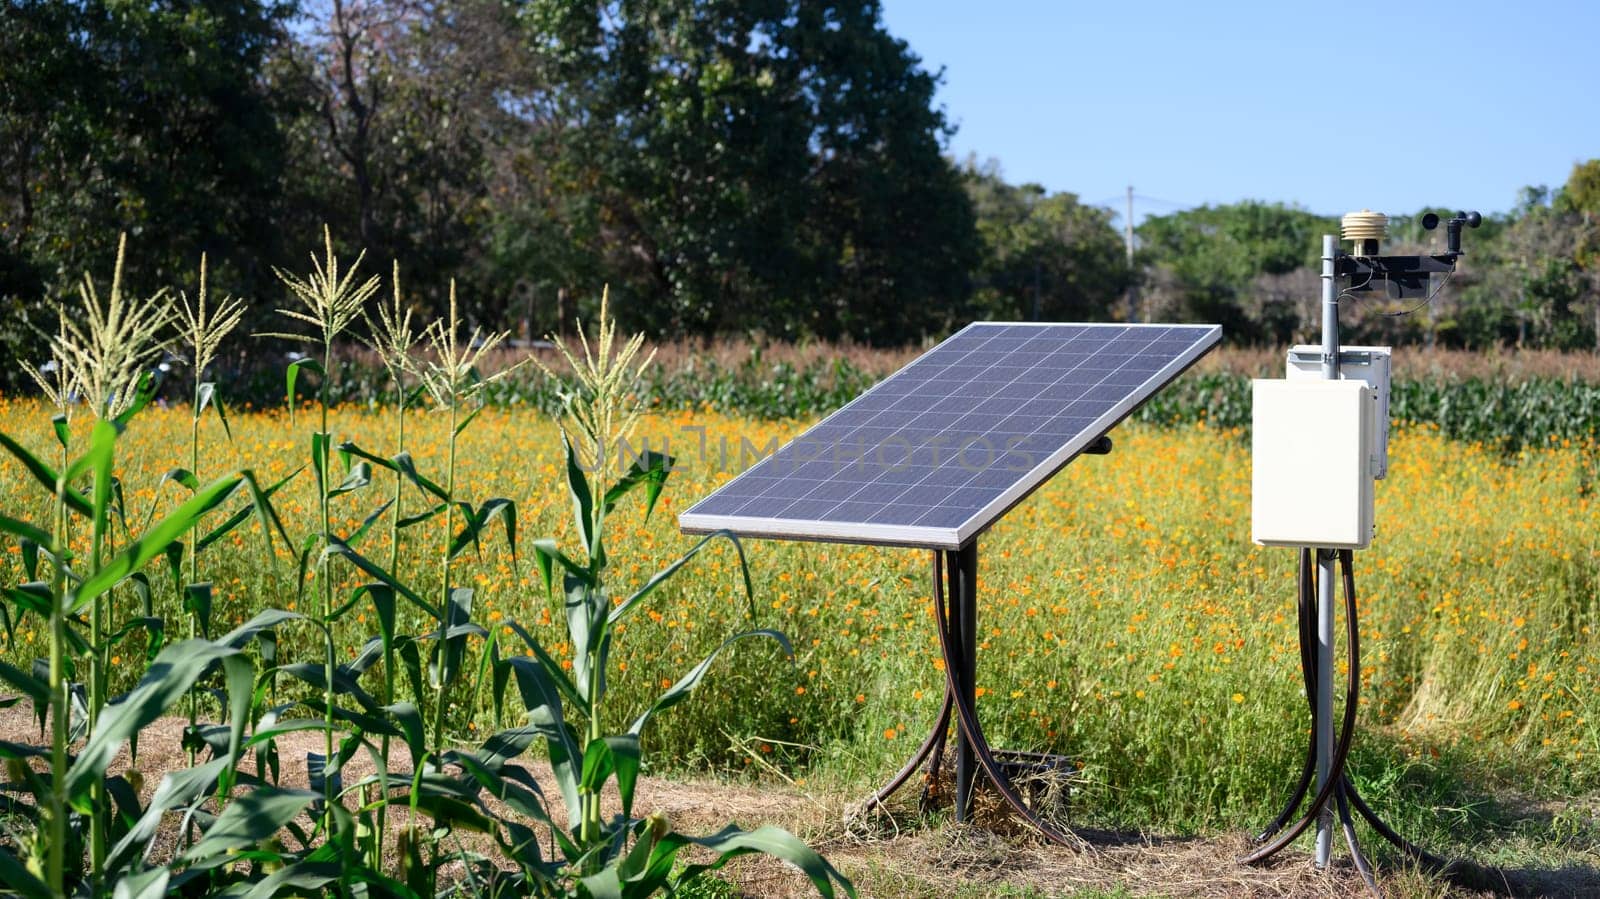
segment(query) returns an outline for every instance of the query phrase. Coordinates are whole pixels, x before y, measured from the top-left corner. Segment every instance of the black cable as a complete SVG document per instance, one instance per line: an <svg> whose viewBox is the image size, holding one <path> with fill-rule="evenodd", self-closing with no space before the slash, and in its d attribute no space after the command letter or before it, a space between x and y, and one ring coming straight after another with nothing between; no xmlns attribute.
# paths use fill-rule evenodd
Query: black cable
<svg viewBox="0 0 1600 899"><path fill-rule="evenodd" d="M1427 296L1412 306L1396 311L1387 311L1379 310L1375 314L1382 317L1401 317L1413 314L1428 305L1441 294L1453 277L1454 268L1445 274L1438 287L1434 288ZM1338 298L1341 299L1347 296L1354 301L1365 302L1365 298L1359 296L1353 292L1366 287L1373 279L1374 275L1369 274L1367 281L1360 285L1347 288L1339 293ZM1386 276L1383 281L1389 282Z"/></svg>
<svg viewBox="0 0 1600 899"><path fill-rule="evenodd" d="M1242 864L1254 864L1276 853L1291 843L1314 823L1340 786L1345 763L1352 744L1359 691L1360 671L1359 638L1356 621L1353 581L1346 570L1346 615L1349 668L1347 680L1347 693L1342 724L1326 781L1318 791L1307 812L1283 833L1266 845L1239 859Z"/></svg>
<svg viewBox="0 0 1600 899"><path fill-rule="evenodd" d="M1027 806L1000 767L983 735L973 705L961 691L956 679L963 660L954 635L950 632L943 585L944 577L941 551L934 551L935 614L940 645L946 671L947 691L953 695L959 729L990 782L1016 813L1042 833L1049 840L1065 847L1078 850L1088 849L1089 845L1082 837L1068 829L1064 830L1048 822Z"/></svg>
<svg viewBox="0 0 1600 899"><path fill-rule="evenodd" d="M1362 878L1369 890L1378 899L1382 899L1383 895L1377 883L1373 868L1361 850L1350 811L1348 783L1341 778L1341 788L1336 793L1337 812L1345 839L1353 860Z"/></svg>
<svg viewBox="0 0 1600 899"><path fill-rule="evenodd" d="M932 759L928 776L930 780L924 788L923 801L927 800L933 784L937 779L940 762L953 707L950 692L947 687L942 705L933 728L926 739L899 772L870 798L869 805L884 807L889 797L897 791L926 760Z"/></svg>
<svg viewBox="0 0 1600 899"><path fill-rule="evenodd" d="M1345 756L1336 751L1330 784L1337 785L1332 792L1343 831L1354 862L1369 890L1376 896L1382 896L1371 866L1360 847L1354 828L1352 809L1378 834L1424 868L1463 887L1509 894L1510 884L1503 870L1436 856L1402 837L1382 820L1360 796L1345 771L1348 747L1345 735L1341 734L1340 745L1346 752ZM1312 569L1310 549L1301 551L1297 618L1301 644L1302 678L1311 708L1313 736L1316 728L1316 687L1314 601L1318 586ZM1351 667L1345 721L1347 725L1359 695L1359 634L1353 572L1353 553L1349 550L1338 551L1345 599ZM1262 860L1293 840L1317 816L1326 802L1315 801L1305 817L1297 821L1295 834L1279 840L1246 858L1246 863ZM1263 840L1281 828L1281 821L1290 815L1304 797L1305 788L1297 787L1288 807L1257 841ZM1314 765L1314 751L1302 773L1302 784Z"/></svg>
<svg viewBox="0 0 1600 899"><path fill-rule="evenodd" d="M1314 778L1316 749L1314 663L1312 647L1315 640L1314 610L1315 592L1312 570L1311 550L1305 547L1300 554L1297 607L1297 624L1303 684L1313 718L1305 758L1299 779L1283 809L1265 829L1254 838L1254 842L1261 843L1271 839L1287 825L1304 799Z"/></svg>

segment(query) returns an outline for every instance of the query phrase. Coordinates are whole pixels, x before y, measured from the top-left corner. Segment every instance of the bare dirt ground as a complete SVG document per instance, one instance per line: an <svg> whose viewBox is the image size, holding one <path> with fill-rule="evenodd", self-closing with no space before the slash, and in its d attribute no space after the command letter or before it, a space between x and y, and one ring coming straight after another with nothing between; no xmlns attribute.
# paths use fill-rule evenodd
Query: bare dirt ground
<svg viewBox="0 0 1600 899"><path fill-rule="evenodd" d="M1050 845L1021 832L995 809L980 805L977 826L961 826L913 815L863 814L853 797L809 794L789 786L643 778L637 794L636 813L661 812L683 833L710 833L731 822L750 827L771 822L800 834L856 883L864 897L1113 896L1272 899L1363 895L1366 891L1354 867L1345 861L1318 872L1305 852L1287 851L1261 867L1243 867L1234 860L1250 846L1244 833L1169 838L1154 834L1099 835L1081 852ZM1392 897L1480 897L1494 895L1600 897L1600 868L1588 863L1552 859L1550 864L1493 873L1490 882L1498 889L1460 889L1412 870L1392 868L1378 870L1386 894ZM166 717L142 732L134 765L125 746L111 767L112 773L139 771L146 800L164 772L188 764L178 741L185 721ZM738 895L756 897L803 897L816 895L804 878L780 862L748 857L731 864L725 875ZM279 741L284 785L306 786L305 754L323 750L320 736L307 733ZM0 739L34 743L42 738L26 703L0 710ZM372 761L362 753L344 770L346 784L373 773ZM154 853L155 858L167 857L175 832ZM542 783L550 783L546 766L530 766ZM393 764L407 765L402 748Z"/></svg>

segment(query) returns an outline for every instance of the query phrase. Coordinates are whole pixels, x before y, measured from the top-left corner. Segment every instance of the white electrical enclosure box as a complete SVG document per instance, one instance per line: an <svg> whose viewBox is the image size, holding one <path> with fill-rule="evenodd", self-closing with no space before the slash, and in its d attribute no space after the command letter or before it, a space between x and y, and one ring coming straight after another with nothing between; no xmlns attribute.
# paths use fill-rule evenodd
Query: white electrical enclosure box
<svg viewBox="0 0 1600 899"><path fill-rule="evenodd" d="M1254 380L1253 389L1252 537L1258 545L1361 549L1368 547L1373 535L1372 390L1360 380Z"/></svg>
<svg viewBox="0 0 1600 899"><path fill-rule="evenodd" d="M1371 402L1372 476L1377 479L1386 478L1391 370L1391 347L1350 346L1341 348L1339 370L1341 379L1365 382L1372 391ZM1286 378L1294 381L1323 379L1321 346L1298 345L1288 349Z"/></svg>

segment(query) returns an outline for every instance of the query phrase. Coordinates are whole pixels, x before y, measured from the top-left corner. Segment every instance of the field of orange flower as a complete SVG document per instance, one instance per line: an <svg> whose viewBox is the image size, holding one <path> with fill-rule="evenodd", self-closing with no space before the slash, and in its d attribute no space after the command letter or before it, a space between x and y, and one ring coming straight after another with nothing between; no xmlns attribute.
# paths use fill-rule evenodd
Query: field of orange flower
<svg viewBox="0 0 1600 899"><path fill-rule="evenodd" d="M1241 435L1197 426L1170 428L1126 425L1111 456L1082 458L982 538L979 707L997 745L1068 752L1083 768L1073 812L1085 820L1173 829L1253 826L1275 812L1303 754L1305 720L1294 640L1293 554L1249 543L1249 449ZM1392 439L1390 476L1378 485L1378 541L1355 559L1363 619L1362 731L1352 762L1356 776L1390 817L1418 821L1493 815L1470 800L1508 785L1543 795L1600 788L1600 499L1596 446L1556 444L1507 459L1497 449L1449 441L1424 428L1401 428ZM848 546L747 543L756 607L746 604L730 547L712 550L690 577L671 582L650 612L619 628L614 709L629 717L751 617L789 634L797 654L793 664L769 645L736 646L734 664L718 663L689 711L662 718L647 740L677 770L745 772L861 791L890 773L923 735L941 696L925 553ZM675 530L676 513L739 470L751 450L799 432L806 422L758 422L684 411L647 419L638 435L679 458L653 519L628 506L611 525L620 578L635 585L692 544ZM486 408L462 441L459 476L484 494L515 500L519 540L551 535L570 543L561 440L552 422L531 410ZM209 556L218 623L229 628L263 608L306 604L288 548L267 548L255 523L230 533L231 550ZM477 589L476 619L522 621L562 652L559 612L530 558L513 558L503 541L488 541L460 567ZM136 522L180 502L182 490L164 478L188 440L188 408L147 410L118 444L128 518ZM213 473L248 466L266 483L287 476L305 459L304 429L279 411L233 415L230 439L211 418L199 468ZM32 401L0 400L0 429L43 453L50 447L49 414ZM392 427L388 414L349 407L332 412L333 440L382 447ZM494 708L482 687L457 692L446 723L464 742L492 727ZM417 414L408 422L410 450L425 470L446 448L450 427L442 417ZM30 512L39 503L16 462L0 462L0 507ZM317 516L315 486L303 471L274 500L286 520ZM45 636L27 624L6 638L0 659L25 667L41 654ZM336 522L354 528L373 510L360 494L335 498ZM373 627L358 614L341 623L345 656L353 656ZM284 658L315 657L313 633L284 633ZM155 604L176 619L172 582L151 570ZM112 661L113 696L141 669ZM8 584L24 579L15 547L3 572ZM388 532L374 529L368 552L386 558ZM113 618L139 615L131 592ZM413 571L428 568L418 546Z"/></svg>

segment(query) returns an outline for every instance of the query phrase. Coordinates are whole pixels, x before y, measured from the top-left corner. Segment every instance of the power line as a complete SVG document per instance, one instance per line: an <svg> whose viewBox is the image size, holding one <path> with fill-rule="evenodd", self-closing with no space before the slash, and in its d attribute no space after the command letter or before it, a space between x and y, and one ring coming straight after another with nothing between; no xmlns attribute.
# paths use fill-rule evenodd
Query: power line
<svg viewBox="0 0 1600 899"><path fill-rule="evenodd" d="M1177 209L1185 209L1194 208L1197 204L1173 201L1141 194L1136 194L1135 198L1142 201L1170 207Z"/></svg>

